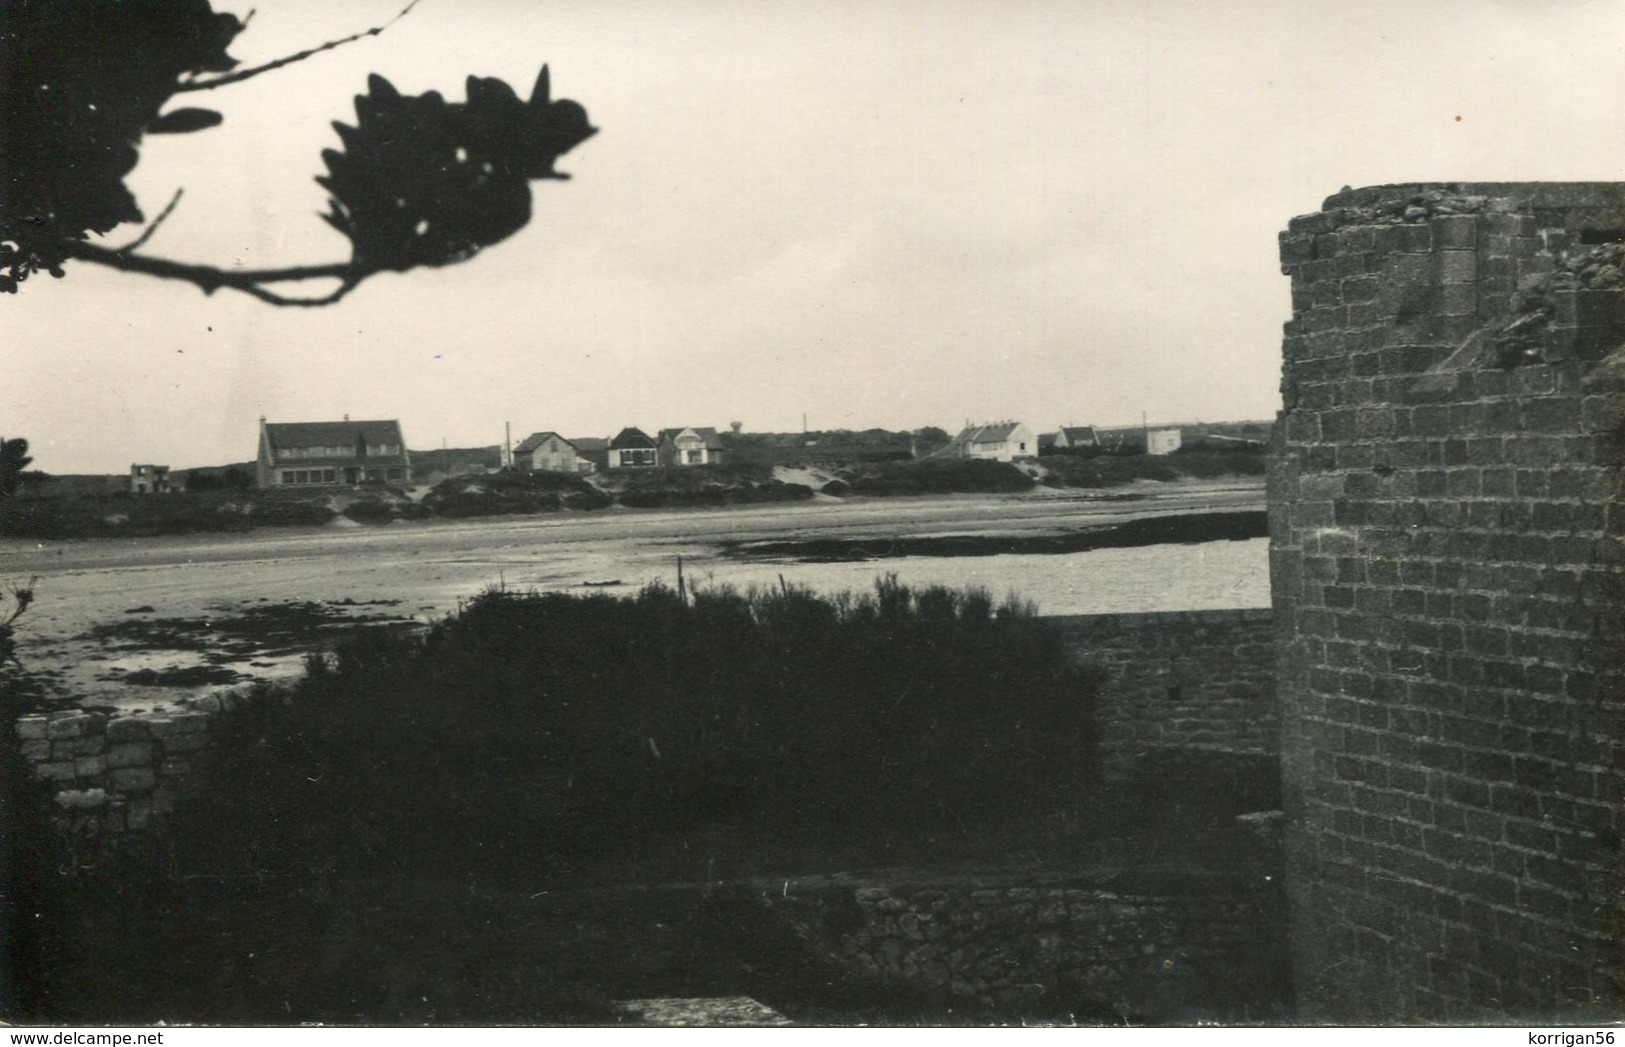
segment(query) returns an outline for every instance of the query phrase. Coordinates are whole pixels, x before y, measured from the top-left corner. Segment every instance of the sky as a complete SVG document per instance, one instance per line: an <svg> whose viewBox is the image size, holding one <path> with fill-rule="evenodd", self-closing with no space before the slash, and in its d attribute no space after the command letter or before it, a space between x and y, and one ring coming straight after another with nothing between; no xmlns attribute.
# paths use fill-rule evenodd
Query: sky
<svg viewBox="0 0 1625 1047"><path fill-rule="evenodd" d="M1291 315L1276 234L1341 187L1415 181L1625 181L1625 0L1303 0L907 0L427 0L382 34L251 81L174 103L218 107L226 121L208 132L148 139L129 183L150 217L181 187L185 199L142 251L176 260L253 268L346 261L349 244L322 222L321 155L373 71L409 94L434 89L461 101L467 74L505 78L523 96L546 61L556 96L579 100L601 132L559 162L572 181L534 183L534 216L526 229L459 266L376 276L332 308L282 310L240 295L80 264L0 298L0 435L29 438L36 468L52 473L124 472L133 461L188 467L252 459L261 415L275 422L398 417L412 448L489 445L544 429L576 436L741 422L746 431L927 427L1019 419L1033 428L1272 418L1278 409L1281 325ZM388 20L401 0L285 0L262 5L230 52L249 66Z"/></svg>

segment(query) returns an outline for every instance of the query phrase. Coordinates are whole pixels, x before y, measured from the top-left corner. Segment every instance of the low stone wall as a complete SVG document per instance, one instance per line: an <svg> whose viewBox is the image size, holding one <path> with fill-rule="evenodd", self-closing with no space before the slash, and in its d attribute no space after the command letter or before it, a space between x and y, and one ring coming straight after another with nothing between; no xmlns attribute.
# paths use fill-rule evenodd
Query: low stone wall
<svg viewBox="0 0 1625 1047"><path fill-rule="evenodd" d="M1285 905L1279 870L1267 847L1252 845L1223 858L1224 869L1108 869L1060 874L963 873L898 870L857 879L805 878L776 883L739 901L792 932L828 966L857 975L887 997L930 1001L1013 1016L1071 1017L1080 1022L1271 1022L1290 1017L1292 998Z"/></svg>
<svg viewBox="0 0 1625 1047"><path fill-rule="evenodd" d="M1273 613L1267 608L1055 617L1082 661L1099 665L1109 674L1099 705L1104 773L1109 782L1133 778L1148 763L1162 762L1178 751L1200 750L1275 759L1279 753L1279 721L1274 692L1275 663Z"/></svg>
<svg viewBox="0 0 1625 1047"><path fill-rule="evenodd" d="M171 812L184 793L192 760L211 743L211 721L221 699L216 698L203 709L160 716L130 716L110 718L104 713L72 710L19 717L15 727L23 755L34 765L36 775L51 785L57 826L85 861L124 833L144 830L155 817Z"/></svg>

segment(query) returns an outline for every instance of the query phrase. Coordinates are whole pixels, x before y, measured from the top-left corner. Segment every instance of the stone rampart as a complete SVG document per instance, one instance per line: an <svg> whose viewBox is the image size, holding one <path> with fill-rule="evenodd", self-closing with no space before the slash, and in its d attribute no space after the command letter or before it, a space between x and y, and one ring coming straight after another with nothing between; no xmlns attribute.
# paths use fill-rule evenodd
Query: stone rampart
<svg viewBox="0 0 1625 1047"><path fill-rule="evenodd" d="M1625 446L1625 186L1614 184L1389 185L1333 195L1320 212L1294 219L1279 241L1294 306L1284 337L1283 404L1269 486L1289 855L1299 996L1305 1017L1334 1020L1459 1021L1617 1016L1625 1009L1621 845L1625 624L1625 509L1620 502Z"/></svg>

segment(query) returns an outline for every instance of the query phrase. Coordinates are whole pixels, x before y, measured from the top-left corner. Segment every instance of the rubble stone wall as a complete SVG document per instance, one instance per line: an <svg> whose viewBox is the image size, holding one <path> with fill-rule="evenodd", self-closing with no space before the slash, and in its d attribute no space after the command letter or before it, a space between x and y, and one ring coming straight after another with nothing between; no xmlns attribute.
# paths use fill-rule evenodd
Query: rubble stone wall
<svg viewBox="0 0 1625 1047"><path fill-rule="evenodd" d="M1103 772L1108 781L1123 781L1176 751L1200 750L1274 758L1279 753L1279 723L1274 696L1274 616L1267 607L1225 610L1068 616L1051 619L1061 626L1080 660L1103 668L1108 676L1099 704Z"/></svg>
<svg viewBox="0 0 1625 1047"><path fill-rule="evenodd" d="M1517 1016L1618 1016L1625 1001L1621 844L1625 626L1625 472L1625 186L1617 184L1389 185L1335 194L1318 213L1293 219L1279 244L1294 306L1284 337L1283 402L1269 487L1288 848L1299 999L1304 1017L1337 1020L1494 1020Z"/></svg>
<svg viewBox="0 0 1625 1047"><path fill-rule="evenodd" d="M799 878L739 894L755 915L731 909L730 921L753 926L765 915L833 966L854 973L896 998L936 998L1010 1014L1073 1015L1082 1023L1124 1020L1187 1023L1203 1021L1276 1022L1290 1018L1292 1002L1285 910L1277 867L1263 849L1235 855L1224 869L1202 867L1083 870L1065 875L994 873L981 877L938 870L904 870L851 878ZM771 939L772 933L756 930L753 939Z"/></svg>
<svg viewBox="0 0 1625 1047"><path fill-rule="evenodd" d="M34 765L35 774L51 786L54 822L80 860L90 862L125 833L144 831L154 819L172 811L184 795L192 761L211 744L210 724L221 699L215 698L202 709L161 716L130 716L109 718L105 713L71 710L18 717L14 728L24 756Z"/></svg>

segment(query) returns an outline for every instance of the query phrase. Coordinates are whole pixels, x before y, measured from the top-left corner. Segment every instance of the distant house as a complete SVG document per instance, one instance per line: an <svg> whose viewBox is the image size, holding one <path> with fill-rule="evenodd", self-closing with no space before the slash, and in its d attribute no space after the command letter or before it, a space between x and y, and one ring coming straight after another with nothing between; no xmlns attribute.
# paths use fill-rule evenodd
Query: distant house
<svg viewBox="0 0 1625 1047"><path fill-rule="evenodd" d="M553 431L532 433L513 450L514 467L527 471L540 471L573 473L592 472L594 467L592 462L582 456L574 442Z"/></svg>
<svg viewBox="0 0 1625 1047"><path fill-rule="evenodd" d="M1051 433L1042 434L1039 438L1041 453L1065 453L1097 449L1101 446L1097 433L1092 426L1064 426Z"/></svg>
<svg viewBox="0 0 1625 1047"><path fill-rule="evenodd" d="M1182 444L1182 432L1178 427L1148 431L1146 435L1146 453L1152 455L1165 455L1178 451Z"/></svg>
<svg viewBox="0 0 1625 1047"><path fill-rule="evenodd" d="M134 495L153 493L168 493L173 490L170 479L170 467L166 465L140 464L131 464L128 491Z"/></svg>
<svg viewBox="0 0 1625 1047"><path fill-rule="evenodd" d="M933 457L973 458L1008 462L1016 458L1037 456L1037 442L1029 429L1021 422L1002 422L994 424L968 427L960 432L949 444L935 452Z"/></svg>
<svg viewBox="0 0 1625 1047"><path fill-rule="evenodd" d="M261 489L291 486L352 486L364 483L410 484L412 480L410 459L398 420L285 423L268 423L262 417L255 485Z"/></svg>
<svg viewBox="0 0 1625 1047"><path fill-rule="evenodd" d="M605 438L589 437L577 437L570 440L581 460L593 468L583 471L597 471L609 468L609 440Z"/></svg>
<svg viewBox="0 0 1625 1047"><path fill-rule="evenodd" d="M609 468L652 468L658 464L656 441L635 426L622 429L608 444L608 456Z"/></svg>
<svg viewBox="0 0 1625 1047"><path fill-rule="evenodd" d="M724 446L719 433L712 427L686 428L670 428L661 430L658 442L658 459L661 465L675 465L686 466L710 464L719 464L722 460Z"/></svg>

